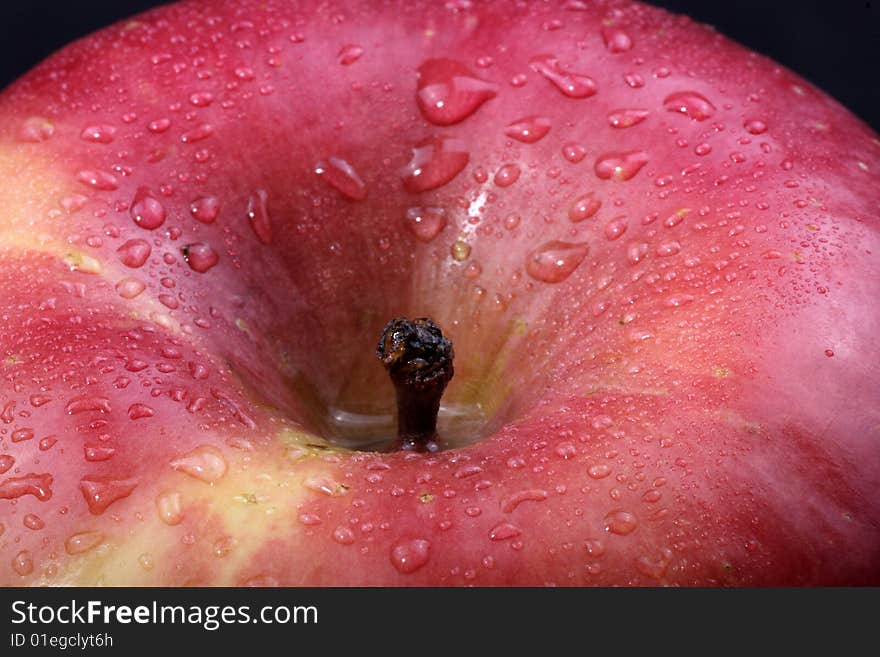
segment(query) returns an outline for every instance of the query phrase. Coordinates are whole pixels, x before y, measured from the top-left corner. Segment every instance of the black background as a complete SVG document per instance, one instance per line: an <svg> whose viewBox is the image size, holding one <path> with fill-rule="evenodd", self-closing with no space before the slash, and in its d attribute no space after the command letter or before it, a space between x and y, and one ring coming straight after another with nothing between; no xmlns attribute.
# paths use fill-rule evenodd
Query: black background
<svg viewBox="0 0 880 657"><path fill-rule="evenodd" d="M880 104L878 97L880 34L880 1L874 0L652 0L656 4L713 25L721 32L789 67L832 95L879 131L880 127ZM46 56L70 41L116 21L162 3L153 0L0 0L0 87L5 86Z"/></svg>

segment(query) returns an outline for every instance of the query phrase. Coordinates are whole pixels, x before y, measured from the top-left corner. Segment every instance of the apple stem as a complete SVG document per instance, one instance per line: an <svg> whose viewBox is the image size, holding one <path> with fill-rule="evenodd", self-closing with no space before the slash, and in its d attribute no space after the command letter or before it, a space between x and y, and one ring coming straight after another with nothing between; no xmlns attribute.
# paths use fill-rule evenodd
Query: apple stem
<svg viewBox="0 0 880 657"><path fill-rule="evenodd" d="M436 452L440 450L436 426L440 401L446 386L453 376L453 345L430 318L407 319L398 317L387 323L377 346L376 355L388 372L396 392L398 435L392 449L422 452Z"/></svg>

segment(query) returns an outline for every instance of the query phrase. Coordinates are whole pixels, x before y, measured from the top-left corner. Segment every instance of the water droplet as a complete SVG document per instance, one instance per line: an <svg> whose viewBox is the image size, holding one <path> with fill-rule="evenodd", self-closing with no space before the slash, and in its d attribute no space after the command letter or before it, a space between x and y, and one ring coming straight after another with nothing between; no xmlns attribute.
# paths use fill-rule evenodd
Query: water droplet
<svg viewBox="0 0 880 657"><path fill-rule="evenodd" d="M181 135L181 142L188 144L195 143L206 139L212 135L214 131L213 127L209 124L202 124L186 132Z"/></svg>
<svg viewBox="0 0 880 657"><path fill-rule="evenodd" d="M351 200L360 201L366 198L367 192L365 184L351 164L345 160L337 157L330 157L325 161L321 161L315 165L314 172L332 187Z"/></svg>
<svg viewBox="0 0 880 657"><path fill-rule="evenodd" d="M104 191L110 191L118 189L118 182L116 177L112 174L104 171L96 170L80 170L77 175L77 179L82 183L94 189Z"/></svg>
<svg viewBox="0 0 880 657"><path fill-rule="evenodd" d="M587 472L590 477L594 479L601 479L606 477L610 475L611 471L611 467L606 464L598 464L589 467Z"/></svg>
<svg viewBox="0 0 880 657"><path fill-rule="evenodd" d="M73 415L85 412L98 412L103 414L111 411L110 401L107 397L88 395L83 395L71 399L65 406L65 412L69 415Z"/></svg>
<svg viewBox="0 0 880 657"><path fill-rule="evenodd" d="M688 91L671 94L666 97L663 104L667 111L679 113L683 114L694 120L703 121L713 116L715 109L714 105L704 96L696 92Z"/></svg>
<svg viewBox="0 0 880 657"><path fill-rule="evenodd" d="M115 454L115 449L111 447L102 445L84 445L83 447L85 460L91 462L100 462L108 460Z"/></svg>
<svg viewBox="0 0 880 657"><path fill-rule="evenodd" d="M466 260L469 256L471 252L471 248L469 244L462 240L457 240L450 246L450 254L453 259L459 262Z"/></svg>
<svg viewBox="0 0 880 657"><path fill-rule="evenodd" d="M11 436L11 442L15 443L30 440L34 437L34 433L33 429L29 428L21 428L12 432Z"/></svg>
<svg viewBox="0 0 880 657"><path fill-rule="evenodd" d="M647 154L643 151L635 151L606 153L598 158L595 165L595 172L600 179L609 179L617 181L626 181L635 176L648 161Z"/></svg>
<svg viewBox="0 0 880 657"><path fill-rule="evenodd" d="M634 265L641 261L648 251L648 244L644 243L639 243L633 242L627 246L627 259L629 264Z"/></svg>
<svg viewBox="0 0 880 657"><path fill-rule="evenodd" d="M128 267L133 268L139 268L145 264L151 253L152 247L146 240L140 239L130 239L123 244L117 249L121 262Z"/></svg>
<svg viewBox="0 0 880 657"><path fill-rule="evenodd" d="M141 403L134 403L129 406L128 411L128 416L130 420L135 420L152 417L155 415L155 410L148 405Z"/></svg>
<svg viewBox="0 0 880 657"><path fill-rule="evenodd" d="M267 245L272 242L272 231L267 203L268 201L268 194L266 190L262 189L258 189L249 197L247 209L247 216L252 229L257 237L262 243Z"/></svg>
<svg viewBox="0 0 880 657"><path fill-rule="evenodd" d="M586 148L579 144L573 143L569 143L563 146L563 155L565 159L574 164L581 162L586 156L587 152Z"/></svg>
<svg viewBox="0 0 880 657"><path fill-rule="evenodd" d="M214 97L212 93L208 92L194 92L189 97L189 101L193 106L200 107L206 107L211 105L214 101Z"/></svg>
<svg viewBox="0 0 880 657"><path fill-rule="evenodd" d="M665 574L669 565L673 558L673 553L671 549L667 548L662 548L658 553L649 555L643 555L637 558L636 562L636 566L639 571L645 575L657 579L661 579Z"/></svg>
<svg viewBox="0 0 880 657"><path fill-rule="evenodd" d="M423 242L431 242L444 229L447 224L446 212L443 208L435 207L412 207L407 210L406 217L407 226L416 237L418 239Z"/></svg>
<svg viewBox="0 0 880 657"><path fill-rule="evenodd" d="M755 119L747 121L744 125L745 129L751 134L755 135L762 134L767 131L767 127L766 123L760 120Z"/></svg>
<svg viewBox="0 0 880 657"><path fill-rule="evenodd" d="M505 164L499 168L494 177L494 183L500 187L507 187L515 183L520 178L521 171L518 165L512 164Z"/></svg>
<svg viewBox="0 0 880 657"><path fill-rule="evenodd" d="M73 555L81 554L98 546L104 539L104 534L98 531L86 531L73 534L65 540L65 550L68 554Z"/></svg>
<svg viewBox="0 0 880 657"><path fill-rule="evenodd" d="M362 57L364 50L361 46L350 44L349 45L343 46L337 55L337 60L340 65L347 66L352 64Z"/></svg>
<svg viewBox="0 0 880 657"><path fill-rule="evenodd" d="M55 131L54 123L45 118L36 116L27 118L21 125L17 134L18 140L22 142L37 143L45 141L52 137Z"/></svg>
<svg viewBox="0 0 880 657"><path fill-rule="evenodd" d="M192 270L201 273L206 272L213 267L219 262L219 256L210 245L203 243L192 243L181 249L185 260Z"/></svg>
<svg viewBox="0 0 880 657"><path fill-rule="evenodd" d="M128 277L122 279L116 283L115 288L117 292L122 298L129 299L135 298L143 292L146 287L143 282L135 278Z"/></svg>
<svg viewBox="0 0 880 657"><path fill-rule="evenodd" d="M164 207L151 193L148 187L143 186L138 188L131 205L130 211L130 215L136 224L142 228L149 230L153 230L164 224L166 217L166 212Z"/></svg>
<svg viewBox="0 0 880 657"><path fill-rule="evenodd" d="M576 198L569 209L568 215L571 222L576 223L592 217L597 213L601 206L601 201L595 197L594 193L590 192L577 198Z"/></svg>
<svg viewBox="0 0 880 657"><path fill-rule="evenodd" d="M678 254L681 250L681 244L677 241L668 241L658 245L655 252L659 257L669 257Z"/></svg>
<svg viewBox="0 0 880 657"><path fill-rule="evenodd" d="M31 554L28 550L22 550L16 554L12 561L12 567L15 572L21 576L25 576L33 572L34 566Z"/></svg>
<svg viewBox="0 0 880 657"><path fill-rule="evenodd" d="M418 69L417 101L419 108L426 119L435 125L446 126L458 123L474 113L483 103L496 96L498 87L494 84L477 78L465 65L451 59L442 58L426 60Z"/></svg>
<svg viewBox="0 0 880 657"><path fill-rule="evenodd" d="M493 541L500 541L507 540L520 535L523 531L518 527L510 523L504 522L493 527L489 533L489 539Z"/></svg>
<svg viewBox="0 0 880 657"><path fill-rule="evenodd" d="M312 477L307 479L303 483L304 487L314 492L331 497L338 497L348 493L349 487L328 477Z"/></svg>
<svg viewBox="0 0 880 657"><path fill-rule="evenodd" d="M667 307L679 307L695 301L695 296L688 294L674 294L667 297L664 301L664 305Z"/></svg>
<svg viewBox="0 0 880 657"><path fill-rule="evenodd" d="M188 453L178 457L171 461L171 467L192 477L210 484L214 483L223 477L227 470L227 462L222 452L217 448L210 445L200 445Z"/></svg>
<svg viewBox="0 0 880 657"><path fill-rule="evenodd" d="M6 472L11 469L15 462L15 459L12 455L4 454L0 456L0 474L4 474Z"/></svg>
<svg viewBox="0 0 880 657"><path fill-rule="evenodd" d="M501 510L505 513L511 513L521 504L528 501L539 502L546 500L549 494L544 490L538 489L527 489L507 496L501 500Z"/></svg>
<svg viewBox="0 0 880 657"><path fill-rule="evenodd" d="M558 59L551 55L543 55L531 59L530 67L550 82L564 95L570 98L580 99L587 98L595 94L598 90L596 83L591 77L584 75L567 71L561 66Z"/></svg>
<svg viewBox="0 0 880 657"><path fill-rule="evenodd" d="M602 28L602 35L606 48L610 53L615 54L627 51L631 49L633 45L632 39L622 28L612 25L607 25Z"/></svg>
<svg viewBox="0 0 880 657"><path fill-rule="evenodd" d="M39 442L39 449L42 451L46 451L56 444L57 440L56 436L49 436L42 438Z"/></svg>
<svg viewBox="0 0 880 657"><path fill-rule="evenodd" d="M115 139L116 130L115 126L104 124L85 127L80 135L81 139L91 142L106 144L110 143Z"/></svg>
<svg viewBox="0 0 880 657"><path fill-rule="evenodd" d="M334 541L342 545L351 545L355 540L354 532L349 528L340 526L335 529L332 534L332 537Z"/></svg>
<svg viewBox="0 0 880 657"><path fill-rule="evenodd" d="M52 401L52 397L43 394L35 393L30 396L29 400L31 405L36 408L44 405Z"/></svg>
<svg viewBox="0 0 880 657"><path fill-rule="evenodd" d="M171 121L166 118L161 118L150 122L147 127L150 132L155 134L159 134L164 132L168 130L171 125Z"/></svg>
<svg viewBox="0 0 880 657"><path fill-rule="evenodd" d="M634 109L622 109L611 112L608 116L608 121L610 126L619 129L631 127L640 123L649 116L650 112L646 110Z"/></svg>
<svg viewBox="0 0 880 657"><path fill-rule="evenodd" d="M190 211L193 217L202 223L209 224L213 223L218 217L220 209L220 203L218 199L209 195L208 197L201 197L193 201L190 206Z"/></svg>
<svg viewBox="0 0 880 657"><path fill-rule="evenodd" d="M628 227L628 223L626 219L622 217L617 217L608 222L604 230L605 235L607 240L611 241L615 240L625 233Z"/></svg>
<svg viewBox="0 0 880 657"><path fill-rule="evenodd" d="M470 159L464 140L443 136L435 136L418 143L412 150L412 157L401 173L406 190L412 193L424 192L447 184L464 169Z"/></svg>
<svg viewBox="0 0 880 657"><path fill-rule="evenodd" d="M543 138L549 131L551 127L551 123L549 119L542 116L532 115L520 119L509 124L504 130L504 134L521 142L531 144L536 142Z"/></svg>
<svg viewBox="0 0 880 657"><path fill-rule="evenodd" d="M392 548L390 558L392 564L396 570L403 574L410 574L415 572L424 566L429 561L431 542L425 539L414 539L398 543Z"/></svg>
<svg viewBox="0 0 880 657"><path fill-rule="evenodd" d="M114 479L106 477L84 477L80 482L79 486L90 512L94 515L101 515L112 504L129 496L138 484L134 479Z"/></svg>
<svg viewBox="0 0 880 657"><path fill-rule="evenodd" d="M181 495L178 491L164 491L157 496L156 501L156 506L158 515L161 521L168 525L177 525L183 520L183 514Z"/></svg>
<svg viewBox="0 0 880 657"><path fill-rule="evenodd" d="M551 241L545 243L528 255L526 263L526 271L533 278L544 283L558 283L568 278L587 256L589 249L586 243L570 243L559 241Z"/></svg>
<svg viewBox="0 0 880 657"><path fill-rule="evenodd" d="M2 411L0 411L0 419L3 423L8 424L13 422L14 418L14 410L16 406L16 401L9 401L4 404Z"/></svg>
<svg viewBox="0 0 880 657"><path fill-rule="evenodd" d="M627 535L633 532L637 527L637 518L632 514L623 510L612 510L604 517L604 526L606 531L618 535Z"/></svg>
<svg viewBox="0 0 880 657"><path fill-rule="evenodd" d="M38 515L28 513L23 518L23 525L27 528L35 531L43 529L45 527L45 523Z"/></svg>
<svg viewBox="0 0 880 657"><path fill-rule="evenodd" d="M598 539L587 539L584 544L586 550L589 555L595 558L599 558L605 554L605 547L602 541Z"/></svg>

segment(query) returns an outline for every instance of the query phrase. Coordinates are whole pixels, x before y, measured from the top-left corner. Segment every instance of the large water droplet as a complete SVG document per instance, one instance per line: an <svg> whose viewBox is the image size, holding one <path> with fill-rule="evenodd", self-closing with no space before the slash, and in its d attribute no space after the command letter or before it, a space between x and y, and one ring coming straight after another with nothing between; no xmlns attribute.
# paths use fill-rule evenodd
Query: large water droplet
<svg viewBox="0 0 880 657"><path fill-rule="evenodd" d="M342 47L337 56L337 61L344 66L348 66L352 64L362 57L364 50L361 46L350 44Z"/></svg>
<svg viewBox="0 0 880 657"><path fill-rule="evenodd" d="M555 56L549 55L542 55L532 59L530 63L531 69L540 74L553 84L561 93L570 98L581 99L594 95L598 90L596 83L591 77L581 74L566 71Z"/></svg>
<svg viewBox="0 0 880 657"><path fill-rule="evenodd" d="M18 140L22 142L37 143L47 140L53 136L55 132L55 126L53 122L46 118L33 116L27 119L23 122L18 131L17 136Z"/></svg>
<svg viewBox="0 0 880 657"><path fill-rule="evenodd" d="M252 229L257 237L262 243L267 245L272 242L272 231L268 209L268 194L266 190L262 189L258 189L249 197L247 209L247 216Z"/></svg>
<svg viewBox="0 0 880 657"><path fill-rule="evenodd" d="M208 138L213 134L214 130L210 124L202 124L182 134L180 139L184 143L189 144L198 142Z"/></svg>
<svg viewBox="0 0 880 657"><path fill-rule="evenodd" d="M423 539L414 539L398 543L392 548L390 557L392 565L403 574L411 574L424 566L428 561L430 557L430 541Z"/></svg>
<svg viewBox="0 0 880 657"><path fill-rule="evenodd" d="M108 460L114 456L115 450L113 447L101 445L84 445L83 448L85 460L91 462L100 462Z"/></svg>
<svg viewBox="0 0 880 657"><path fill-rule="evenodd" d="M608 121L610 126L619 129L631 127L640 123L649 116L650 112L646 110L634 109L621 109L611 112L608 116Z"/></svg>
<svg viewBox="0 0 880 657"><path fill-rule="evenodd" d="M28 550L20 550L15 556L12 561L12 567L15 572L21 576L25 576L33 572L34 567L32 555Z"/></svg>
<svg viewBox="0 0 880 657"><path fill-rule="evenodd" d="M364 199L367 194L366 185L352 165L342 158L330 157L326 160L315 164L314 172L330 185L346 197L352 200L359 201Z"/></svg>
<svg viewBox="0 0 880 657"><path fill-rule="evenodd" d="M527 256L526 271L534 279L547 283L558 283L569 277L572 273L583 261L589 252L589 248L586 243L570 243L553 240L542 245Z"/></svg>
<svg viewBox="0 0 880 657"><path fill-rule="evenodd" d="M460 122L472 114L486 101L496 96L498 88L495 84L479 79L462 64L449 58L428 59L418 68L417 101L419 108L426 119L436 125L447 126Z"/></svg>
<svg viewBox="0 0 880 657"><path fill-rule="evenodd" d="M91 142L106 144L110 143L115 139L116 129L113 125L99 124L85 127L80 135L81 139Z"/></svg>
<svg viewBox="0 0 880 657"><path fill-rule="evenodd" d="M632 38L621 28L614 25L607 25L602 28L602 35L606 48L610 53L615 54L627 51L631 49L633 45Z"/></svg>
<svg viewBox="0 0 880 657"><path fill-rule="evenodd" d="M153 196L148 187L142 186L137 191L131 205L130 211L130 215L136 224L142 228L149 230L153 230L164 224L166 217L166 212L164 206Z"/></svg>
<svg viewBox="0 0 880 657"><path fill-rule="evenodd" d="M637 527L637 518L632 514L623 510L612 510L604 517L604 526L606 531L618 535L627 535L633 532Z"/></svg>
<svg viewBox="0 0 880 657"><path fill-rule="evenodd" d="M90 512L94 515L101 515L112 504L130 495L137 485L136 479L116 479L95 476L82 478L79 486Z"/></svg>
<svg viewBox="0 0 880 657"><path fill-rule="evenodd" d="M599 157L595 164L595 172L600 179L609 179L617 181L626 181L635 176L648 161L647 154L643 151L638 150L634 151L607 153Z"/></svg>
<svg viewBox="0 0 880 657"><path fill-rule="evenodd" d="M152 247L146 240L140 239L130 239L123 244L117 249L121 262L128 267L133 268L139 268L145 264L151 253Z"/></svg>
<svg viewBox="0 0 880 657"><path fill-rule="evenodd" d="M4 454L0 456L0 474L4 474L6 472L11 469L15 462L15 459L12 455Z"/></svg>
<svg viewBox="0 0 880 657"><path fill-rule="evenodd" d="M568 214L570 221L576 223L587 219L594 216L601 206L601 201L595 197L594 193L590 192L575 199L570 208Z"/></svg>
<svg viewBox="0 0 880 657"><path fill-rule="evenodd" d="M77 177L80 182L94 189L104 191L110 191L118 189L118 179L112 174L104 171L96 170L82 170L78 172Z"/></svg>
<svg viewBox="0 0 880 657"><path fill-rule="evenodd" d="M143 282L135 278L127 277L118 281L115 286L117 292L123 299L132 299L137 297L145 290L146 286Z"/></svg>
<svg viewBox="0 0 880 657"><path fill-rule="evenodd" d="M500 187L507 187L515 183L519 178L521 174L521 169L516 164L505 164L500 167L493 179L495 184Z"/></svg>
<svg viewBox="0 0 880 657"><path fill-rule="evenodd" d="M45 527L45 523L38 515L28 513L23 518L23 525L27 528L31 530L36 531L43 529Z"/></svg>
<svg viewBox="0 0 880 657"><path fill-rule="evenodd" d="M489 539L493 541L501 541L510 539L520 535L523 531L518 527L510 523L504 522L494 526L489 533Z"/></svg>
<svg viewBox="0 0 880 657"><path fill-rule="evenodd" d="M203 243L192 243L183 248L182 252L185 260L192 270L200 273L204 273L219 263L219 256L216 252L210 245Z"/></svg>
<svg viewBox="0 0 880 657"><path fill-rule="evenodd" d="M220 203L218 199L209 195L208 197L201 197L192 202L190 208L192 216L202 223L209 224L213 223L219 215L220 207Z"/></svg>
<svg viewBox="0 0 880 657"><path fill-rule="evenodd" d="M98 546L104 539L104 534L98 531L86 531L74 534L68 537L65 541L65 550L68 554L73 555L81 554Z"/></svg>
<svg viewBox="0 0 880 657"><path fill-rule="evenodd" d="M549 119L542 116L532 115L520 119L509 124L504 130L504 134L521 142L531 144L536 142L543 138L549 131L551 127L551 123Z"/></svg>
<svg viewBox="0 0 880 657"><path fill-rule="evenodd" d="M715 111L714 105L704 96L696 92L688 91L671 94L665 98L663 105L669 111L683 114L694 120L703 121L711 117Z"/></svg>
<svg viewBox="0 0 880 657"><path fill-rule="evenodd" d="M91 395L84 395L70 399L65 406L65 412L69 415L74 415L85 412L98 412L103 414L111 411L110 401L106 397Z"/></svg>
<svg viewBox="0 0 880 657"><path fill-rule="evenodd" d="M501 500L501 510L505 513L511 513L521 504L528 501L539 502L546 500L549 494L544 490L538 489L527 489L507 496Z"/></svg>
<svg viewBox="0 0 880 657"><path fill-rule="evenodd" d="M401 172L405 188L412 193L427 191L447 184L464 169L470 159L464 140L443 136L435 136L418 143L412 150L412 157L410 161Z"/></svg>
<svg viewBox="0 0 880 657"><path fill-rule="evenodd" d="M183 511L180 493L176 491L166 491L159 494L156 499L157 514L162 522L168 525L177 525L183 520Z"/></svg>
<svg viewBox="0 0 880 657"><path fill-rule="evenodd" d="M178 457L171 461L171 467L192 477L208 483L213 484L224 476L227 470L227 462L222 452L217 448L210 445L200 445L188 453Z"/></svg>
<svg viewBox="0 0 880 657"><path fill-rule="evenodd" d="M416 237L418 239L423 242L430 242L444 229L447 224L446 210L438 207L412 207L407 210L406 217L407 226Z"/></svg>

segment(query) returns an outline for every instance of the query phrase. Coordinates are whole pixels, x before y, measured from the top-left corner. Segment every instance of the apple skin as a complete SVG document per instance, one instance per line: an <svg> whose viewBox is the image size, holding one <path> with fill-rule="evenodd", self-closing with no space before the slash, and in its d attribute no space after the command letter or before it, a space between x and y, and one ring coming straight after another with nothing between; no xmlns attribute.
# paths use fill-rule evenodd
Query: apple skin
<svg viewBox="0 0 880 657"><path fill-rule="evenodd" d="M235 1L177 3L123 22L64 48L0 96L0 471L0 584L16 585L815 585L880 583L880 307L878 138L870 129L806 81L698 24L641 4L573 2L522 7L506 3ZM324 407L389 413L394 394L372 352L385 321L398 316L432 316L456 344L456 376L446 394L450 404L481 405L488 416L478 442L432 455L351 451L325 442ZM509 125L534 117L527 136Z"/></svg>

